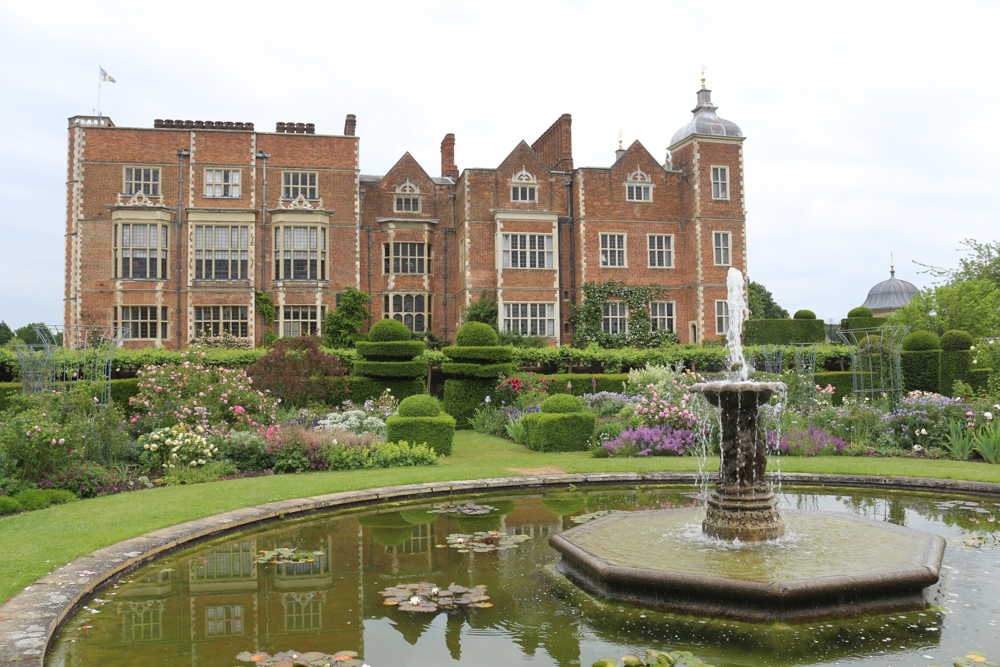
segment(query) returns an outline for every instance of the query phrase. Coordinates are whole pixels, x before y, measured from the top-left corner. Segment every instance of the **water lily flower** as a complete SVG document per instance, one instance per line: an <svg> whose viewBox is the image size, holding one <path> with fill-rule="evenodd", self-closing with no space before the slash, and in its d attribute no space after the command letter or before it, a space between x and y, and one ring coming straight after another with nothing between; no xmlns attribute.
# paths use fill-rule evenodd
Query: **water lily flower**
<svg viewBox="0 0 1000 667"><path fill-rule="evenodd" d="M415 606L419 605L420 601L420 600L419 596L412 596L409 600L410 604Z"/></svg>

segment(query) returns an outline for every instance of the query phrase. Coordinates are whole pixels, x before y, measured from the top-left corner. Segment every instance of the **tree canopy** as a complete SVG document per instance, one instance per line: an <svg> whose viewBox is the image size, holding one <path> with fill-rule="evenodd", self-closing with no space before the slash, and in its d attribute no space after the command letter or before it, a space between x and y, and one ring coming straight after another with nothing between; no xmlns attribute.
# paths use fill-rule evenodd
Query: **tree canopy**
<svg viewBox="0 0 1000 667"><path fill-rule="evenodd" d="M982 243L972 239L964 239L960 251L968 254L961 258L957 269L947 269L921 264L932 276L942 279L949 284L973 280L985 280L1000 288L1000 241Z"/></svg>
<svg viewBox="0 0 1000 667"><path fill-rule="evenodd" d="M748 301L749 315L750 319L786 319L790 317L788 311L778 305L774 300L772 293L762 284L751 280L748 285Z"/></svg>
<svg viewBox="0 0 1000 667"><path fill-rule="evenodd" d="M991 337L1000 334L1000 287L987 279L974 279L961 281L926 289L913 296L910 303L896 311L887 324L894 326L910 326L915 330L927 330L939 336L948 330L957 329L965 331L976 337Z"/></svg>

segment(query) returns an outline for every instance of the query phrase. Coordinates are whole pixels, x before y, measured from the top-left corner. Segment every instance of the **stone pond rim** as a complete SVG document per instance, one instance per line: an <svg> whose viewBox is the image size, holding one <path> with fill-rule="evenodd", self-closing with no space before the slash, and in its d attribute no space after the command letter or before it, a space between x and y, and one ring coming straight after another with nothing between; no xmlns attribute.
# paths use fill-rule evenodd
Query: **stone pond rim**
<svg viewBox="0 0 1000 667"><path fill-rule="evenodd" d="M607 531L613 539L618 523L634 521L638 518L664 516L685 510L653 510L644 512L611 514L551 536L549 543L563 556L557 567L572 583L590 594L632 606L685 615L728 619L752 623L786 622L801 623L854 618L865 615L902 613L924 609L927 604L922 590L938 582L946 541L937 535L839 512L786 511L790 523L802 516L841 521L848 530L875 531L896 542L895 563L891 568L877 561L845 573L831 572L821 576L790 577L773 580L746 578L698 572L695 568L641 567L628 563L628 558L596 548L589 538Z"/></svg>

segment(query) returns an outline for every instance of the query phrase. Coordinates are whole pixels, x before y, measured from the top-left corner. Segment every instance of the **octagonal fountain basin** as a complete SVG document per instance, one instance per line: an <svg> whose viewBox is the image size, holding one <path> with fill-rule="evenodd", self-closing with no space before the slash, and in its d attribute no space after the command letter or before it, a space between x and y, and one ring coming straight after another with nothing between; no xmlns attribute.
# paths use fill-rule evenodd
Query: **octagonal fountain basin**
<svg viewBox="0 0 1000 667"><path fill-rule="evenodd" d="M937 535L840 512L786 510L784 514L787 530L786 537L761 544L734 543L703 536L700 524L704 511L694 508L610 514L552 536L549 544L563 555L558 568L579 587L592 594L635 606L682 614L726 618L752 623L779 621L795 623L912 611L925 608L924 588L937 583L946 540Z"/></svg>

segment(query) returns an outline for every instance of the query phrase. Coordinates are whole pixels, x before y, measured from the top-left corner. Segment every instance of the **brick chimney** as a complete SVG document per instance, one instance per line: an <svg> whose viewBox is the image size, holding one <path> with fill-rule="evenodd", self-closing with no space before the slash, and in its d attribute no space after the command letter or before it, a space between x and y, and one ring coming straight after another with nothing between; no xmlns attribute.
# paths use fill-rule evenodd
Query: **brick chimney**
<svg viewBox="0 0 1000 667"><path fill-rule="evenodd" d="M356 129L356 116L353 114L347 114L345 122L344 131L344 136L354 136Z"/></svg>
<svg viewBox="0 0 1000 667"><path fill-rule="evenodd" d="M452 133L448 133L441 142L441 168L442 176L449 177L456 179L459 177L459 171L455 162L455 135Z"/></svg>

